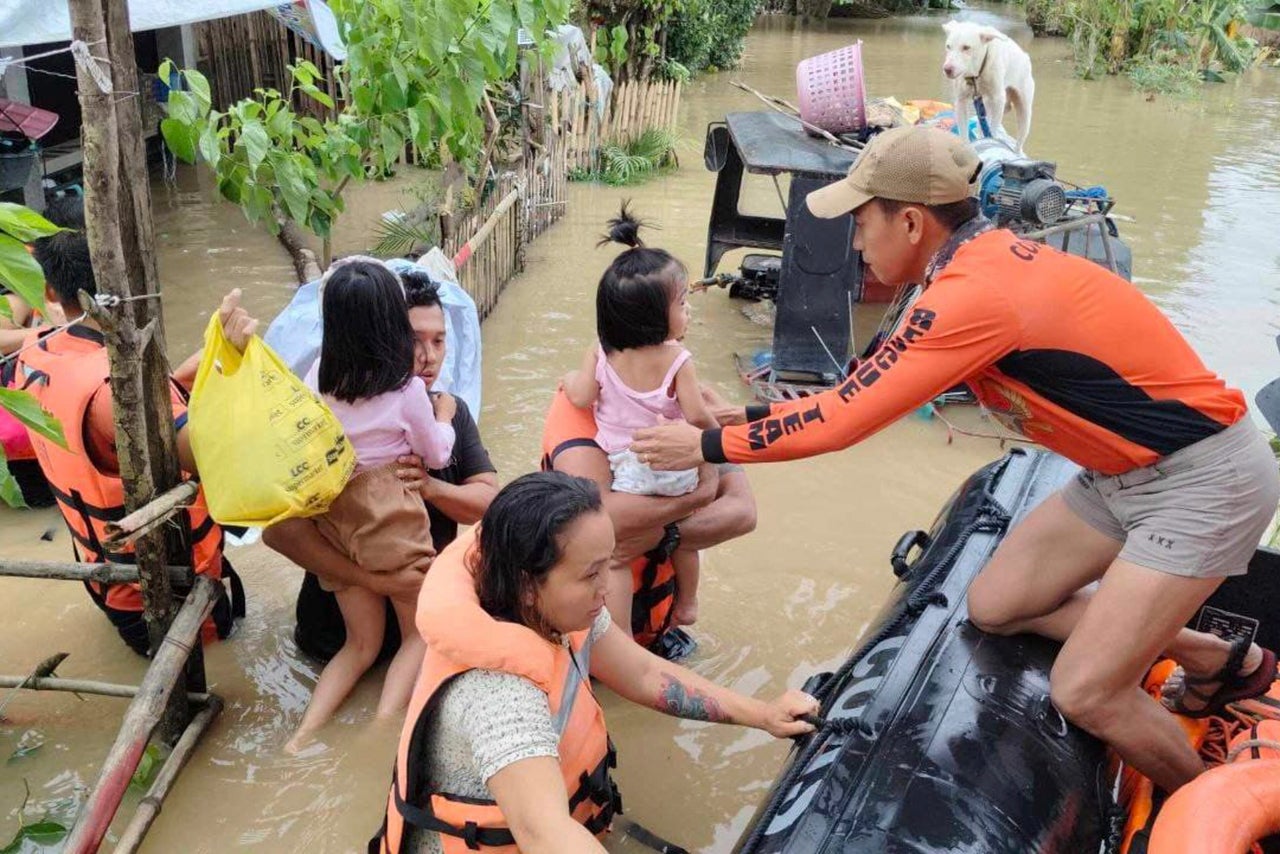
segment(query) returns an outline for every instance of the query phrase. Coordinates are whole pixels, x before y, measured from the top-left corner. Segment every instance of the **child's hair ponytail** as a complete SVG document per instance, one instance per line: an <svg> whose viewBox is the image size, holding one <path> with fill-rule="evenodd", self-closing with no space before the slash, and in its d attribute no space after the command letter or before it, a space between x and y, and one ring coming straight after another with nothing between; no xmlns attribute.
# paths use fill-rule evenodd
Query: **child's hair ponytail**
<svg viewBox="0 0 1280 854"><path fill-rule="evenodd" d="M610 243L618 243L633 249L639 249L645 246L639 235L640 228L648 224L631 214L628 208L629 200L623 200L618 216L610 219L607 224L608 228L605 234L597 243L597 247L603 246Z"/></svg>
<svg viewBox="0 0 1280 854"><path fill-rule="evenodd" d="M603 350L610 352L663 343L670 338L669 318L670 306L684 294L688 272L681 262L665 250L646 246L639 235L641 227L647 224L631 213L625 200L618 216L609 220L607 232L597 246L615 243L630 247L619 254L602 276L597 293L597 331Z"/></svg>

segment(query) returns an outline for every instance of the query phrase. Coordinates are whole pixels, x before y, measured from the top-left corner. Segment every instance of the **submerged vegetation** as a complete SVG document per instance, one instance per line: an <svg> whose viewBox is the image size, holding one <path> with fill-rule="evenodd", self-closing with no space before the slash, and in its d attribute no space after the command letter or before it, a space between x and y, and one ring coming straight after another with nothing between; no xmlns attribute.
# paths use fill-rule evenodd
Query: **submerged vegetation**
<svg viewBox="0 0 1280 854"><path fill-rule="evenodd" d="M1024 0L1028 23L1038 35L1064 35L1072 41L1077 74L1087 79L1126 72L1140 90L1185 95L1195 93L1198 81L1218 81L1231 74L1237 73L1266 58L1271 50L1246 33L1246 24L1261 27L1280 25L1279 16L1269 13L1272 3L1255 0L1139 0Z"/></svg>
<svg viewBox="0 0 1280 854"><path fill-rule="evenodd" d="M674 133L665 129L649 128L630 141L604 143L600 149L599 167L596 171L576 170L570 174L570 179L580 181L598 181L614 186L632 185L642 183L677 166L676 148L678 140Z"/></svg>

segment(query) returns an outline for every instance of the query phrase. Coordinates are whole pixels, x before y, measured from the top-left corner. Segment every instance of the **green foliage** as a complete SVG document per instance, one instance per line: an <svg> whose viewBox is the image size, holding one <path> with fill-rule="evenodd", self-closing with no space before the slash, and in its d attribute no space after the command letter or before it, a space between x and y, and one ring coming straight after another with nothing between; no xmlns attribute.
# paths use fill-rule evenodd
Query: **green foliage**
<svg viewBox="0 0 1280 854"><path fill-rule="evenodd" d="M508 79L517 69L517 32L521 27L536 38L568 18L569 0L333 0L331 4L347 46L348 60L336 70L338 93L325 92L319 70L307 61L290 67L292 78L288 93L264 88L222 113L211 109L208 82L195 70L182 71L188 90L170 93L169 118L160 124L163 137L177 156L190 163L200 158L215 171L221 195L240 206L248 218L276 230L276 214L286 215L328 242L334 220L343 210L342 193L350 181L389 174L411 143L422 153L445 149L458 163L471 164L483 148L484 128L481 105L486 85ZM306 98L327 109L330 117L322 121L295 108ZM171 67L166 61L157 73L166 80Z"/></svg>
<svg viewBox="0 0 1280 854"><path fill-rule="evenodd" d="M31 850L31 846L42 848L55 845L63 840L68 832L67 828L57 822L47 821L41 821L21 826L14 838L4 848L0 849L0 854L19 854Z"/></svg>
<svg viewBox="0 0 1280 854"><path fill-rule="evenodd" d="M1036 36L1057 36L1066 34L1066 26L1062 14L1064 4L1056 0L1022 0L1027 22Z"/></svg>
<svg viewBox="0 0 1280 854"><path fill-rule="evenodd" d="M651 79L655 74L670 79L688 79L688 75L704 70L733 67L740 59L745 39L763 0L589 0L585 10L588 18L596 23L595 60L606 66L616 81Z"/></svg>
<svg viewBox="0 0 1280 854"><path fill-rule="evenodd" d="M140 792L145 792L164 763L166 756L161 746L153 743L147 746L130 781L130 788Z"/></svg>
<svg viewBox="0 0 1280 854"><path fill-rule="evenodd" d="M620 25L616 25L612 27L600 27L596 33L596 44L594 54L595 61L608 69L612 76L618 76L620 71L630 58L631 54L627 47L630 36L626 28Z"/></svg>
<svg viewBox="0 0 1280 854"><path fill-rule="evenodd" d="M1176 63L1161 62L1150 59L1140 59L1131 63L1126 72L1135 87L1142 92L1162 94L1183 98L1192 98L1199 94L1201 77L1195 70Z"/></svg>
<svg viewBox="0 0 1280 854"><path fill-rule="evenodd" d="M408 188L404 212L381 216L375 226L376 242L371 251L374 256L387 258L404 256L416 247L438 245L442 242L440 215L445 199L444 185L447 176L428 172L425 177ZM520 120L517 112L508 119L514 123ZM470 193L464 189L462 196L464 201ZM499 121L504 122L504 117L500 114Z"/></svg>
<svg viewBox="0 0 1280 854"><path fill-rule="evenodd" d="M44 275L38 263L27 250L26 243L44 237L50 236L62 230L30 209L12 203L0 203L0 284L11 290L34 308L44 311ZM61 427L27 392L0 388L0 408L13 414L19 421L65 447ZM10 470L2 447L0 447L0 501L15 507L25 506L20 489ZM7 312L8 302L0 298Z"/></svg>
<svg viewBox="0 0 1280 854"><path fill-rule="evenodd" d="M674 133L665 129L649 128L634 139L622 144L611 142L603 144L600 149L600 165L597 171L574 170L569 176L571 180L600 182L615 186L639 184L678 165L675 153L678 139Z"/></svg>
<svg viewBox="0 0 1280 854"><path fill-rule="evenodd" d="M65 441L61 427L47 412L43 410L32 396L25 392L13 389L0 388L0 407L6 410L27 428L64 447Z"/></svg>
<svg viewBox="0 0 1280 854"><path fill-rule="evenodd" d="M1177 72L1152 70L1152 65L1179 65L1203 79L1218 79L1223 73L1236 73L1250 66L1257 57L1257 44L1239 34L1239 24L1253 16L1264 5L1255 0L1099 0L1070 0L1056 6L1061 28L1072 41L1078 75L1087 78L1129 70L1143 85L1155 90L1167 85L1181 90L1188 75ZM1029 20L1045 4L1026 0Z"/></svg>
<svg viewBox="0 0 1280 854"><path fill-rule="evenodd" d="M1252 8L1246 16L1246 20L1253 26L1269 30L1280 31L1280 5L1270 0L1261 0L1253 4Z"/></svg>
<svg viewBox="0 0 1280 854"><path fill-rule="evenodd" d="M17 508L27 506L19 484L10 469L3 448L0 448L0 500L9 506Z"/></svg>
<svg viewBox="0 0 1280 854"><path fill-rule="evenodd" d="M27 250L26 244L40 238L50 236L62 230L35 212L23 206L11 203L0 203L0 284L10 289L19 296L29 305L40 310L44 310L44 276L39 265Z"/></svg>
<svg viewBox="0 0 1280 854"><path fill-rule="evenodd" d="M46 740L44 734L37 730L31 729L24 732L18 740L15 748L6 761L6 764L11 764L37 752L42 748Z"/></svg>
<svg viewBox="0 0 1280 854"><path fill-rule="evenodd" d="M440 240L439 220L433 217L426 221L417 222L403 216L382 217L376 227L377 241L372 250L373 255L386 258L403 256L418 246L438 244Z"/></svg>
<svg viewBox="0 0 1280 854"><path fill-rule="evenodd" d="M36 822L28 822L25 813L30 797L30 790L25 777L23 783L25 794L22 802L18 809L19 828L13 839L0 850L0 854L24 854L33 850L56 850L51 847L63 840L68 832L64 825L49 819L47 815L41 820Z"/></svg>
<svg viewBox="0 0 1280 854"><path fill-rule="evenodd" d="M659 70L663 77L669 80L673 80L686 83L692 78L692 73L688 67L673 59L669 58L665 58L659 66Z"/></svg>
<svg viewBox="0 0 1280 854"><path fill-rule="evenodd" d="M711 69L733 68L738 64L744 47L746 35L753 23L761 5L760 0L686 0L673 17L667 39L667 58L693 73Z"/></svg>

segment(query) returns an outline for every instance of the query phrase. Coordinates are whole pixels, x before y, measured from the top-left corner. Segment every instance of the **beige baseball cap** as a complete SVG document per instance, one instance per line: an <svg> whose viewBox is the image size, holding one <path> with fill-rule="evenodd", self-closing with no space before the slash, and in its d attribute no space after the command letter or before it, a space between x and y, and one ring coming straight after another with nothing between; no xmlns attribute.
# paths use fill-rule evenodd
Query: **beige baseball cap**
<svg viewBox="0 0 1280 854"><path fill-rule="evenodd" d="M975 150L956 135L940 129L911 126L883 131L869 142L844 179L808 194L806 199L809 210L818 218L834 218L849 213L875 197L917 204L934 205L958 202L974 194L976 180L981 170L981 162Z"/></svg>

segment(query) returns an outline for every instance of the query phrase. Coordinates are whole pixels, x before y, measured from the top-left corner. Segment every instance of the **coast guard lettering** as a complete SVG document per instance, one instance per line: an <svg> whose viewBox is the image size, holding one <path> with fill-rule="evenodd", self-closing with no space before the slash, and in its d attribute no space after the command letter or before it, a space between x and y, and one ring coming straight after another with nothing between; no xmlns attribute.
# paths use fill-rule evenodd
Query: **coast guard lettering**
<svg viewBox="0 0 1280 854"><path fill-rule="evenodd" d="M1244 395L1208 370L1177 329L1136 287L1093 262L1015 236L1007 230L992 230L975 236L958 247L893 335L839 386L815 396L772 406L768 417L742 426L704 433L703 452L709 462L760 462L801 458L849 447L961 382L968 384L980 401L1008 428L1090 469L1111 475L1143 466L1216 433L1246 416Z"/></svg>

